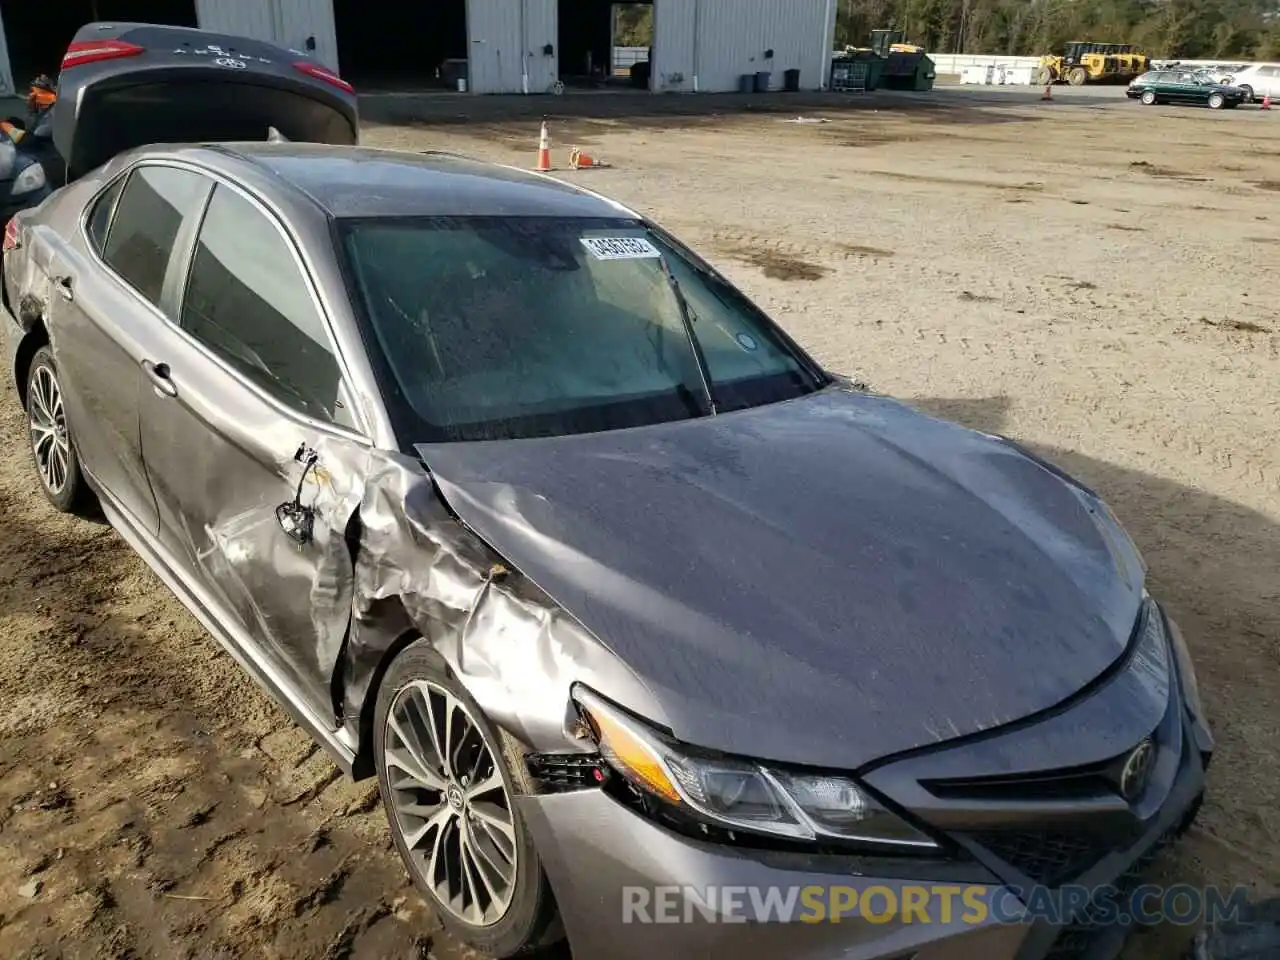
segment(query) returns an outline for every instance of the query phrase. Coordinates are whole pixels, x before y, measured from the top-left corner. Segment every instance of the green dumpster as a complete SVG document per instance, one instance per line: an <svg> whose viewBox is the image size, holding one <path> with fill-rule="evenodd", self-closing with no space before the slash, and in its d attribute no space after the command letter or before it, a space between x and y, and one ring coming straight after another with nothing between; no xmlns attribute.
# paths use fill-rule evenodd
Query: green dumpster
<svg viewBox="0 0 1280 960"><path fill-rule="evenodd" d="M936 78L936 65L931 58L926 55L921 57L920 61L916 68L912 90L919 92L929 91L933 89Z"/></svg>
<svg viewBox="0 0 1280 960"><path fill-rule="evenodd" d="M887 62L884 58L878 57L870 57L864 61L867 65L867 90L872 91L880 88L883 84L885 67Z"/></svg>

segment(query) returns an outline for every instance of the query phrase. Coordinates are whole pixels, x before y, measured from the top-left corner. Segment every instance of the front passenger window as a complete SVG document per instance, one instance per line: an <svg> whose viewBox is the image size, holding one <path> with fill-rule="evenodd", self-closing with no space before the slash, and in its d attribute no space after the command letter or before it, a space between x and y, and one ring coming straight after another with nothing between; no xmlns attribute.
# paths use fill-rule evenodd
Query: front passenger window
<svg viewBox="0 0 1280 960"><path fill-rule="evenodd" d="M200 231L182 307L180 325L243 376L290 407L315 418L348 426L353 423L340 398L341 374L321 315L289 242L262 211L236 191L221 185L215 187Z"/></svg>

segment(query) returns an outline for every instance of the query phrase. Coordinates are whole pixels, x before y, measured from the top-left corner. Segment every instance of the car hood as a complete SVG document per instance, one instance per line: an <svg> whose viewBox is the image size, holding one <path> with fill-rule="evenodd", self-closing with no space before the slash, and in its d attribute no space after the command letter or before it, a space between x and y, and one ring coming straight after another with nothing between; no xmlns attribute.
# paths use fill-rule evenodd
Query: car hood
<svg viewBox="0 0 1280 960"><path fill-rule="evenodd" d="M649 718L696 745L771 760L850 769L894 753L998 727L1061 703L1108 669L1128 645L1141 601L1143 569L1130 541L1091 494L1005 441L925 416L894 400L833 388L800 399L720 416L612 432L559 438L422 445L417 448L447 502L463 521L574 616L645 682L666 715Z"/></svg>

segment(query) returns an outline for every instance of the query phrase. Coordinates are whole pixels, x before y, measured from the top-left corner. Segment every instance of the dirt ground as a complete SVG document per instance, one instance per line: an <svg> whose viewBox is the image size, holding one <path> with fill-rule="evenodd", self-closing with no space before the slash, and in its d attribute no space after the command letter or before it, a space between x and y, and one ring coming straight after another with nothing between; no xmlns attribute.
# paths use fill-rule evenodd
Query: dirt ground
<svg viewBox="0 0 1280 960"><path fill-rule="evenodd" d="M937 109L900 110L889 97L852 112L816 110L828 123L786 123L782 114L552 121L557 165L575 144L612 162L612 169L565 175L647 212L716 262L831 368L975 427L1012 435L1076 473L1106 495L1147 556L1152 586L1187 632L1219 741L1208 804L1192 837L1158 866L1165 880L1248 884L1260 894L1280 886L1280 305L1269 269L1280 251L1280 121L1267 114L1085 103L974 103L939 94ZM0 691L0 956L16 958L461 958L413 893L387 839L374 785L350 785L246 678L107 526L56 516L36 493L14 390L4 384L0 413ZM409 149L446 148L524 166L533 163L538 123L495 120L444 127L372 126L365 142ZM1171 956L1182 933L1139 936L1128 956L1150 960Z"/></svg>

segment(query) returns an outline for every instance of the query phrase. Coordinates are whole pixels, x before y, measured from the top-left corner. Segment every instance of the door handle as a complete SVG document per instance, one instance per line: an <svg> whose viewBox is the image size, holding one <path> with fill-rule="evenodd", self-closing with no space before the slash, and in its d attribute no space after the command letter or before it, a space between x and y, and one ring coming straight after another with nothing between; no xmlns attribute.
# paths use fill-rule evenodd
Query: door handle
<svg viewBox="0 0 1280 960"><path fill-rule="evenodd" d="M54 284L60 296L65 300L70 301L74 299L73 282L71 277L67 275L61 275L53 278Z"/></svg>
<svg viewBox="0 0 1280 960"><path fill-rule="evenodd" d="M155 394L162 398L172 398L177 396L178 390L176 385L171 378L171 373L168 364L162 362L158 363L143 359L142 366L153 387Z"/></svg>

